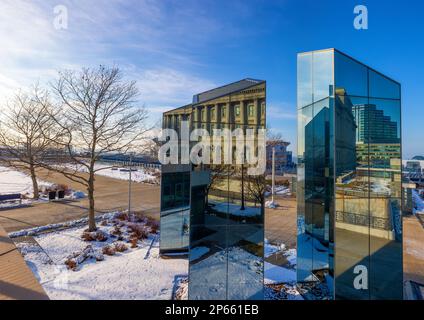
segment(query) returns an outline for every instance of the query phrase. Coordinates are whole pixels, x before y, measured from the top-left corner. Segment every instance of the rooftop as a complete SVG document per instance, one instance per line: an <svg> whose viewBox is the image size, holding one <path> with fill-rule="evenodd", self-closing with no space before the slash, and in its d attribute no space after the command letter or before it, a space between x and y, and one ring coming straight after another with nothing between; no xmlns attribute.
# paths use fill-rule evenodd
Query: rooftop
<svg viewBox="0 0 424 320"><path fill-rule="evenodd" d="M200 93L194 95L192 104L190 104L174 109L168 111L163 114L166 114L171 112L173 113L177 111L183 111L187 108L191 108L193 105L206 102L224 96L244 90L248 89L252 87L265 82L264 80L261 80L249 78L247 78L222 86Z"/></svg>

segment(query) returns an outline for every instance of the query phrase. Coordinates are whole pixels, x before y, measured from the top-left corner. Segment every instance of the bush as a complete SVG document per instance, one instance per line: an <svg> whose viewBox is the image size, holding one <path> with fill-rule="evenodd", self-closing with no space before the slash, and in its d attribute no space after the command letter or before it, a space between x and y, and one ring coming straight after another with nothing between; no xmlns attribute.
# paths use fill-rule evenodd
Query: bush
<svg viewBox="0 0 424 320"><path fill-rule="evenodd" d="M115 253L116 252L114 248L109 245L106 246L102 248L102 253L109 256L113 256Z"/></svg>
<svg viewBox="0 0 424 320"><path fill-rule="evenodd" d="M66 264L67 268L73 271L75 271L77 267L77 264L75 260L73 259L67 259L65 262L65 266Z"/></svg>
<svg viewBox="0 0 424 320"><path fill-rule="evenodd" d="M81 237L85 241L96 241L103 242L107 240L108 239L107 235L103 232L99 230L98 231L92 232L84 231Z"/></svg>
<svg viewBox="0 0 424 320"><path fill-rule="evenodd" d="M115 243L114 248L116 252L124 252L128 250L127 244L126 246L124 243Z"/></svg>
<svg viewBox="0 0 424 320"><path fill-rule="evenodd" d="M115 217L117 219L123 221L128 221L129 219L129 217L127 213L122 212L118 213Z"/></svg>
<svg viewBox="0 0 424 320"><path fill-rule="evenodd" d="M148 233L144 226L137 224L130 224L129 223L128 228L132 231L131 238L137 237L136 238L140 240L147 239L148 235Z"/></svg>
<svg viewBox="0 0 424 320"><path fill-rule="evenodd" d="M122 235L122 232L119 226L115 226L110 233L111 234L118 237Z"/></svg>
<svg viewBox="0 0 424 320"><path fill-rule="evenodd" d="M138 239L139 238L135 237L133 239L132 237L129 241L132 249L133 248L137 248L138 246Z"/></svg>

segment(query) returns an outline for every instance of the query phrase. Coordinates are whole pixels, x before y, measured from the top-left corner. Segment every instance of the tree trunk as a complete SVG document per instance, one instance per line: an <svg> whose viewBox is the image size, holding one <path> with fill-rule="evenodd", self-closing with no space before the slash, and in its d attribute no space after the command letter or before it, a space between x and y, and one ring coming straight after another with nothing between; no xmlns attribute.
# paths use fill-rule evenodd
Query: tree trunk
<svg viewBox="0 0 424 320"><path fill-rule="evenodd" d="M89 230L90 232L98 230L97 229L95 219L95 209L94 190L94 174L90 174L89 185L87 189L88 190L89 206L89 211L88 220Z"/></svg>
<svg viewBox="0 0 424 320"><path fill-rule="evenodd" d="M30 175L32 180L33 190L33 198L34 200L38 200L39 198L39 189L36 175L34 166L32 164L30 167Z"/></svg>

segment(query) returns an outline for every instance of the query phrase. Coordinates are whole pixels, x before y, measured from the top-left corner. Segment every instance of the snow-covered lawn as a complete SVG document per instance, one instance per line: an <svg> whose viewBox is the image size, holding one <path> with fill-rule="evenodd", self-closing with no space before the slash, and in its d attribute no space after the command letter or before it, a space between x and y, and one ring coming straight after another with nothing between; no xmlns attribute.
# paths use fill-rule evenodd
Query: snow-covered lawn
<svg viewBox="0 0 424 320"><path fill-rule="evenodd" d="M273 244L265 239L265 258L268 258L276 254L281 254L286 258L288 263L284 266L276 265L266 261L264 267L265 300L304 300L296 285L297 277L296 271L297 255L296 249L286 249L285 244L277 245Z"/></svg>
<svg viewBox="0 0 424 320"><path fill-rule="evenodd" d="M286 249L285 244L277 245L272 244L265 238L265 258L268 258L275 254L280 253L286 258L288 263L286 267L274 265L268 262L265 262L265 284L271 284L296 283L296 271L295 269L297 261L297 253L296 249Z"/></svg>
<svg viewBox="0 0 424 320"><path fill-rule="evenodd" d="M284 186L275 186L275 191L274 189L275 195L289 196L293 195L292 194L290 190L290 189ZM265 193L265 197L269 197L272 195L272 191L266 191ZM268 186L268 189L271 190L271 188L272 187Z"/></svg>
<svg viewBox="0 0 424 320"><path fill-rule="evenodd" d="M159 257L159 235L154 233L146 221L130 219L126 221L119 219L115 215L98 224L99 232L108 238L104 241L84 241L81 237L87 226L83 226L37 235L34 238L39 245L30 242L16 243L27 263L42 285L50 299L93 299L97 300L110 299L171 299L176 286L182 277L186 277L188 270L188 259L163 259ZM116 248L117 244L126 246L126 250L122 252L114 250L113 255L107 255L105 248ZM85 260L81 259L81 253L89 247L96 256L90 256ZM70 259L77 263L75 271L68 268ZM143 230L151 230L144 236L134 240L135 234L143 234Z"/></svg>
<svg viewBox="0 0 424 320"><path fill-rule="evenodd" d="M253 217L261 215L261 208L259 207L253 207L245 206L245 210L241 210L241 206L239 204L235 204L223 202L222 203L218 202L215 202L211 201L212 208L216 211L223 213L227 213L234 216L241 217Z"/></svg>
<svg viewBox="0 0 424 320"><path fill-rule="evenodd" d="M97 170L96 175L108 177L121 180L129 180L129 170L130 169L111 165L113 164L99 163L95 163L95 170ZM131 172L131 180L135 182L142 182L146 183L159 184L160 182L158 175L160 171L159 169L155 169L133 168ZM84 166L68 165L68 169L76 170L80 172L87 172L87 168Z"/></svg>
<svg viewBox="0 0 424 320"><path fill-rule="evenodd" d="M195 291L189 294L192 299L207 299L212 300L221 298L227 287L226 278L223 274L228 271L231 275L228 285L232 287L229 291L229 299L234 300L241 300L249 298L254 299L260 299L263 288L263 283L258 279L262 279L263 271L263 265L261 259L254 255L239 247L230 247L227 251L223 250L215 253L200 261L191 265L191 272L190 274L191 288ZM226 270L222 267L228 264Z"/></svg>
<svg viewBox="0 0 424 320"><path fill-rule="evenodd" d="M265 263L265 284L292 284L296 282L296 272L294 269L290 269L283 267L274 265L270 263L266 262Z"/></svg>
<svg viewBox="0 0 424 320"><path fill-rule="evenodd" d="M30 177L26 174L15 170L11 168L0 166L0 194L12 194L19 193L26 196L31 197L33 193L32 181ZM52 184L44 181L38 180L39 188L48 187L52 185Z"/></svg>

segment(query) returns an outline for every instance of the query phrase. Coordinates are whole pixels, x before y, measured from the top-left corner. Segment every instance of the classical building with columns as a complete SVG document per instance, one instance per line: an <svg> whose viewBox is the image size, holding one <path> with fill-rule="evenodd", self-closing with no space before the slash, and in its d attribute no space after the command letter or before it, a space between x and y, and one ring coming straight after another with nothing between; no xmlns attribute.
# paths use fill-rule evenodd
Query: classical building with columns
<svg viewBox="0 0 424 320"><path fill-rule="evenodd" d="M231 163L193 164L186 163L162 165L161 202L161 232L160 251L162 255L185 254L189 255L189 299L197 300L208 299L230 300L259 299L263 298L263 267L265 174L257 176L249 176L246 164L237 164L233 156ZM189 121L190 132L195 129L205 129L212 135L213 129L243 130L244 137L247 141L246 129L250 129L256 133L261 129L265 129L266 109L266 82L261 80L245 79L233 83L194 95L192 103L164 113L163 118L163 128L171 128L182 134L182 121ZM254 152L245 150L246 154L258 152L256 147L259 142L255 140ZM237 142L232 144L232 153L236 151ZM212 151L215 146L212 141Z"/></svg>
<svg viewBox="0 0 424 320"><path fill-rule="evenodd" d="M246 79L202 93L194 95L193 99L193 103L168 111L163 114L163 127L168 128L179 129L182 120L190 121L192 128L203 128L209 131L213 129L226 128L232 129L253 127L251 128L257 128L265 123L265 91L266 85L265 81L250 79Z"/></svg>

